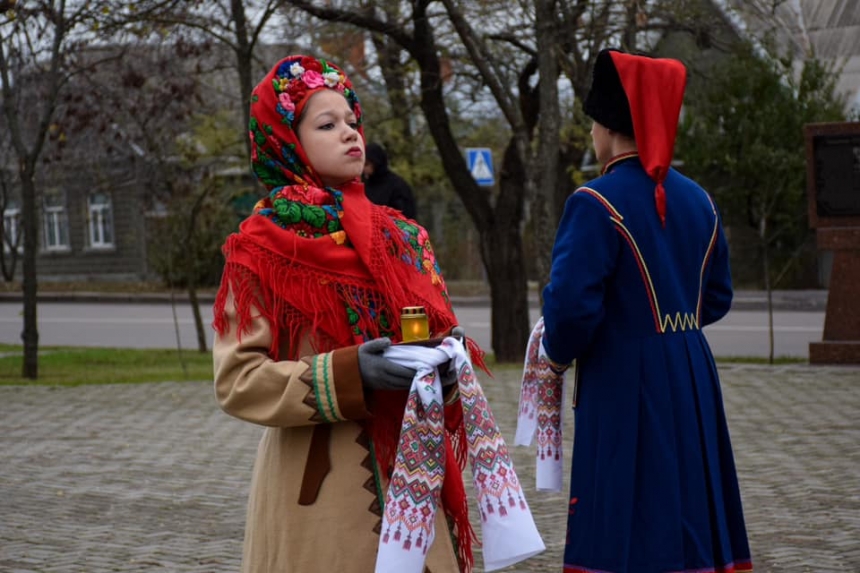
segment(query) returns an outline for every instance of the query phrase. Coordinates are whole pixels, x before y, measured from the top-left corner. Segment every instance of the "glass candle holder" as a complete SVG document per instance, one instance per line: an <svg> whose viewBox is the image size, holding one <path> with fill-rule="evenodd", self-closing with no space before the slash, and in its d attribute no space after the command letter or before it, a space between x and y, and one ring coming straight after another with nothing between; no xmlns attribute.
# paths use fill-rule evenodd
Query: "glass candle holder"
<svg viewBox="0 0 860 573"><path fill-rule="evenodd" d="M410 342L424 340L429 340L429 326L428 319L423 306L415 306L413 307L403 307L401 315L401 320L402 342Z"/></svg>

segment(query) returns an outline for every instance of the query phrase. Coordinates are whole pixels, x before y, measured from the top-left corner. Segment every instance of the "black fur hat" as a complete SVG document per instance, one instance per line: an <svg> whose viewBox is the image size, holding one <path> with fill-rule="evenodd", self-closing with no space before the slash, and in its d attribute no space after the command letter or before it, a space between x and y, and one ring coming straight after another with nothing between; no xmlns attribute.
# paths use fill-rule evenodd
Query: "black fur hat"
<svg viewBox="0 0 860 573"><path fill-rule="evenodd" d="M633 123L628 99L621 82L620 77L612 58L610 52L619 50L605 49L598 53L593 70L592 85L584 104L584 110L587 116L604 126L627 136L634 137Z"/></svg>

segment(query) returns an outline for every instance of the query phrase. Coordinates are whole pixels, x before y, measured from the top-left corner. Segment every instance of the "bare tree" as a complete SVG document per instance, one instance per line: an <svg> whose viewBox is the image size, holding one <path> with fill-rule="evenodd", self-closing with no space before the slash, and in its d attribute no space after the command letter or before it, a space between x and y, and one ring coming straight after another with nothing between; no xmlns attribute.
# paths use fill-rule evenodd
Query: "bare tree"
<svg viewBox="0 0 860 573"><path fill-rule="evenodd" d="M561 118L558 88L560 69L559 19L560 4L555 0L537 0L522 13L530 25L517 27L531 32L531 38L517 36L514 28L493 34L480 34L468 23L463 5L455 0L442 0L459 37L466 48L482 79L488 86L513 131L510 152L515 154L524 176L522 181L516 182L525 189L521 200L531 205L539 289L549 281L550 255L558 217L555 202L555 194L562 179L559 175ZM513 59L510 55L495 53L489 43L499 41L512 45L527 57L518 70L519 80L515 83L508 80L501 62ZM532 86L532 78L536 78L537 86ZM517 85L517 91L505 86Z"/></svg>
<svg viewBox="0 0 860 573"><path fill-rule="evenodd" d="M22 0L5 2L0 19L0 81L2 85L2 107L17 165L17 179L21 189L21 210L24 250L22 264L24 308L24 323L22 335L24 346L23 376L34 380L38 375L37 280L36 257L38 246L37 197L37 172L48 134L53 130L58 104L71 78L100 64L100 60L81 58L85 46L105 42L111 35L123 30L122 24L131 13L147 14L169 4L168 0L139 1L131 5L120 0L94 0L83 2L60 0L45 1Z"/></svg>
<svg viewBox="0 0 860 573"><path fill-rule="evenodd" d="M58 98L70 75L69 64L73 47L81 44L82 40L74 36L90 17L87 6L68 9L64 0L54 3L39 3L29 2L11 3L0 23L0 80L2 84L2 105L17 163L18 179L21 186L24 252L23 264L24 322L22 336L24 347L23 377L34 379L38 376L38 356L36 251L38 247L38 228L36 216L36 176L37 164L56 110ZM40 97L24 100L25 86L40 90Z"/></svg>
<svg viewBox="0 0 860 573"><path fill-rule="evenodd" d="M258 69L266 67L258 54L262 38L272 19L286 3L284 0L216 0L200 5L196 3L179 3L172 12L159 14L156 18L149 18L149 21L165 26L181 26L197 32L231 51L235 60L235 71L239 80L237 98L242 114L243 123L239 131L246 146L246 153L250 157L250 140L246 137L250 116L250 99Z"/></svg>

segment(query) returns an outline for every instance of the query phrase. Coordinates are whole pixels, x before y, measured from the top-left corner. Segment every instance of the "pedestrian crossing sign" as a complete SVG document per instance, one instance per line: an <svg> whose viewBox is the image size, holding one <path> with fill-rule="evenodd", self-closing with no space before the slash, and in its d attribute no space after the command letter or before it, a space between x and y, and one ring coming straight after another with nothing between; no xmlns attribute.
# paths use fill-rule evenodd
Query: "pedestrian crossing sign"
<svg viewBox="0 0 860 573"><path fill-rule="evenodd" d="M466 148L468 169L479 186L491 186L495 184L492 160L492 151L488 148Z"/></svg>

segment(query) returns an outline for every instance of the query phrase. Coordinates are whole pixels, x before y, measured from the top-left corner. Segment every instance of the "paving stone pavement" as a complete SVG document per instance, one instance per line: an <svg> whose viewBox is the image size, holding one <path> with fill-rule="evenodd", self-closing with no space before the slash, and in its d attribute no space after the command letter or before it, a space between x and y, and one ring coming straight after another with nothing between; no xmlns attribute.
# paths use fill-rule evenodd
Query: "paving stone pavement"
<svg viewBox="0 0 860 573"><path fill-rule="evenodd" d="M260 429L228 417L218 410L209 382L71 387L0 387L0 573L238 572L248 483ZM756 569L763 573L860 572L860 368L794 366L780 367L725 365L720 368ZM560 572L566 494L534 493L533 449L510 448L548 551L508 572ZM505 438L512 444L519 385L517 369L504 369L482 382ZM566 417L567 441L571 442L571 416Z"/></svg>

